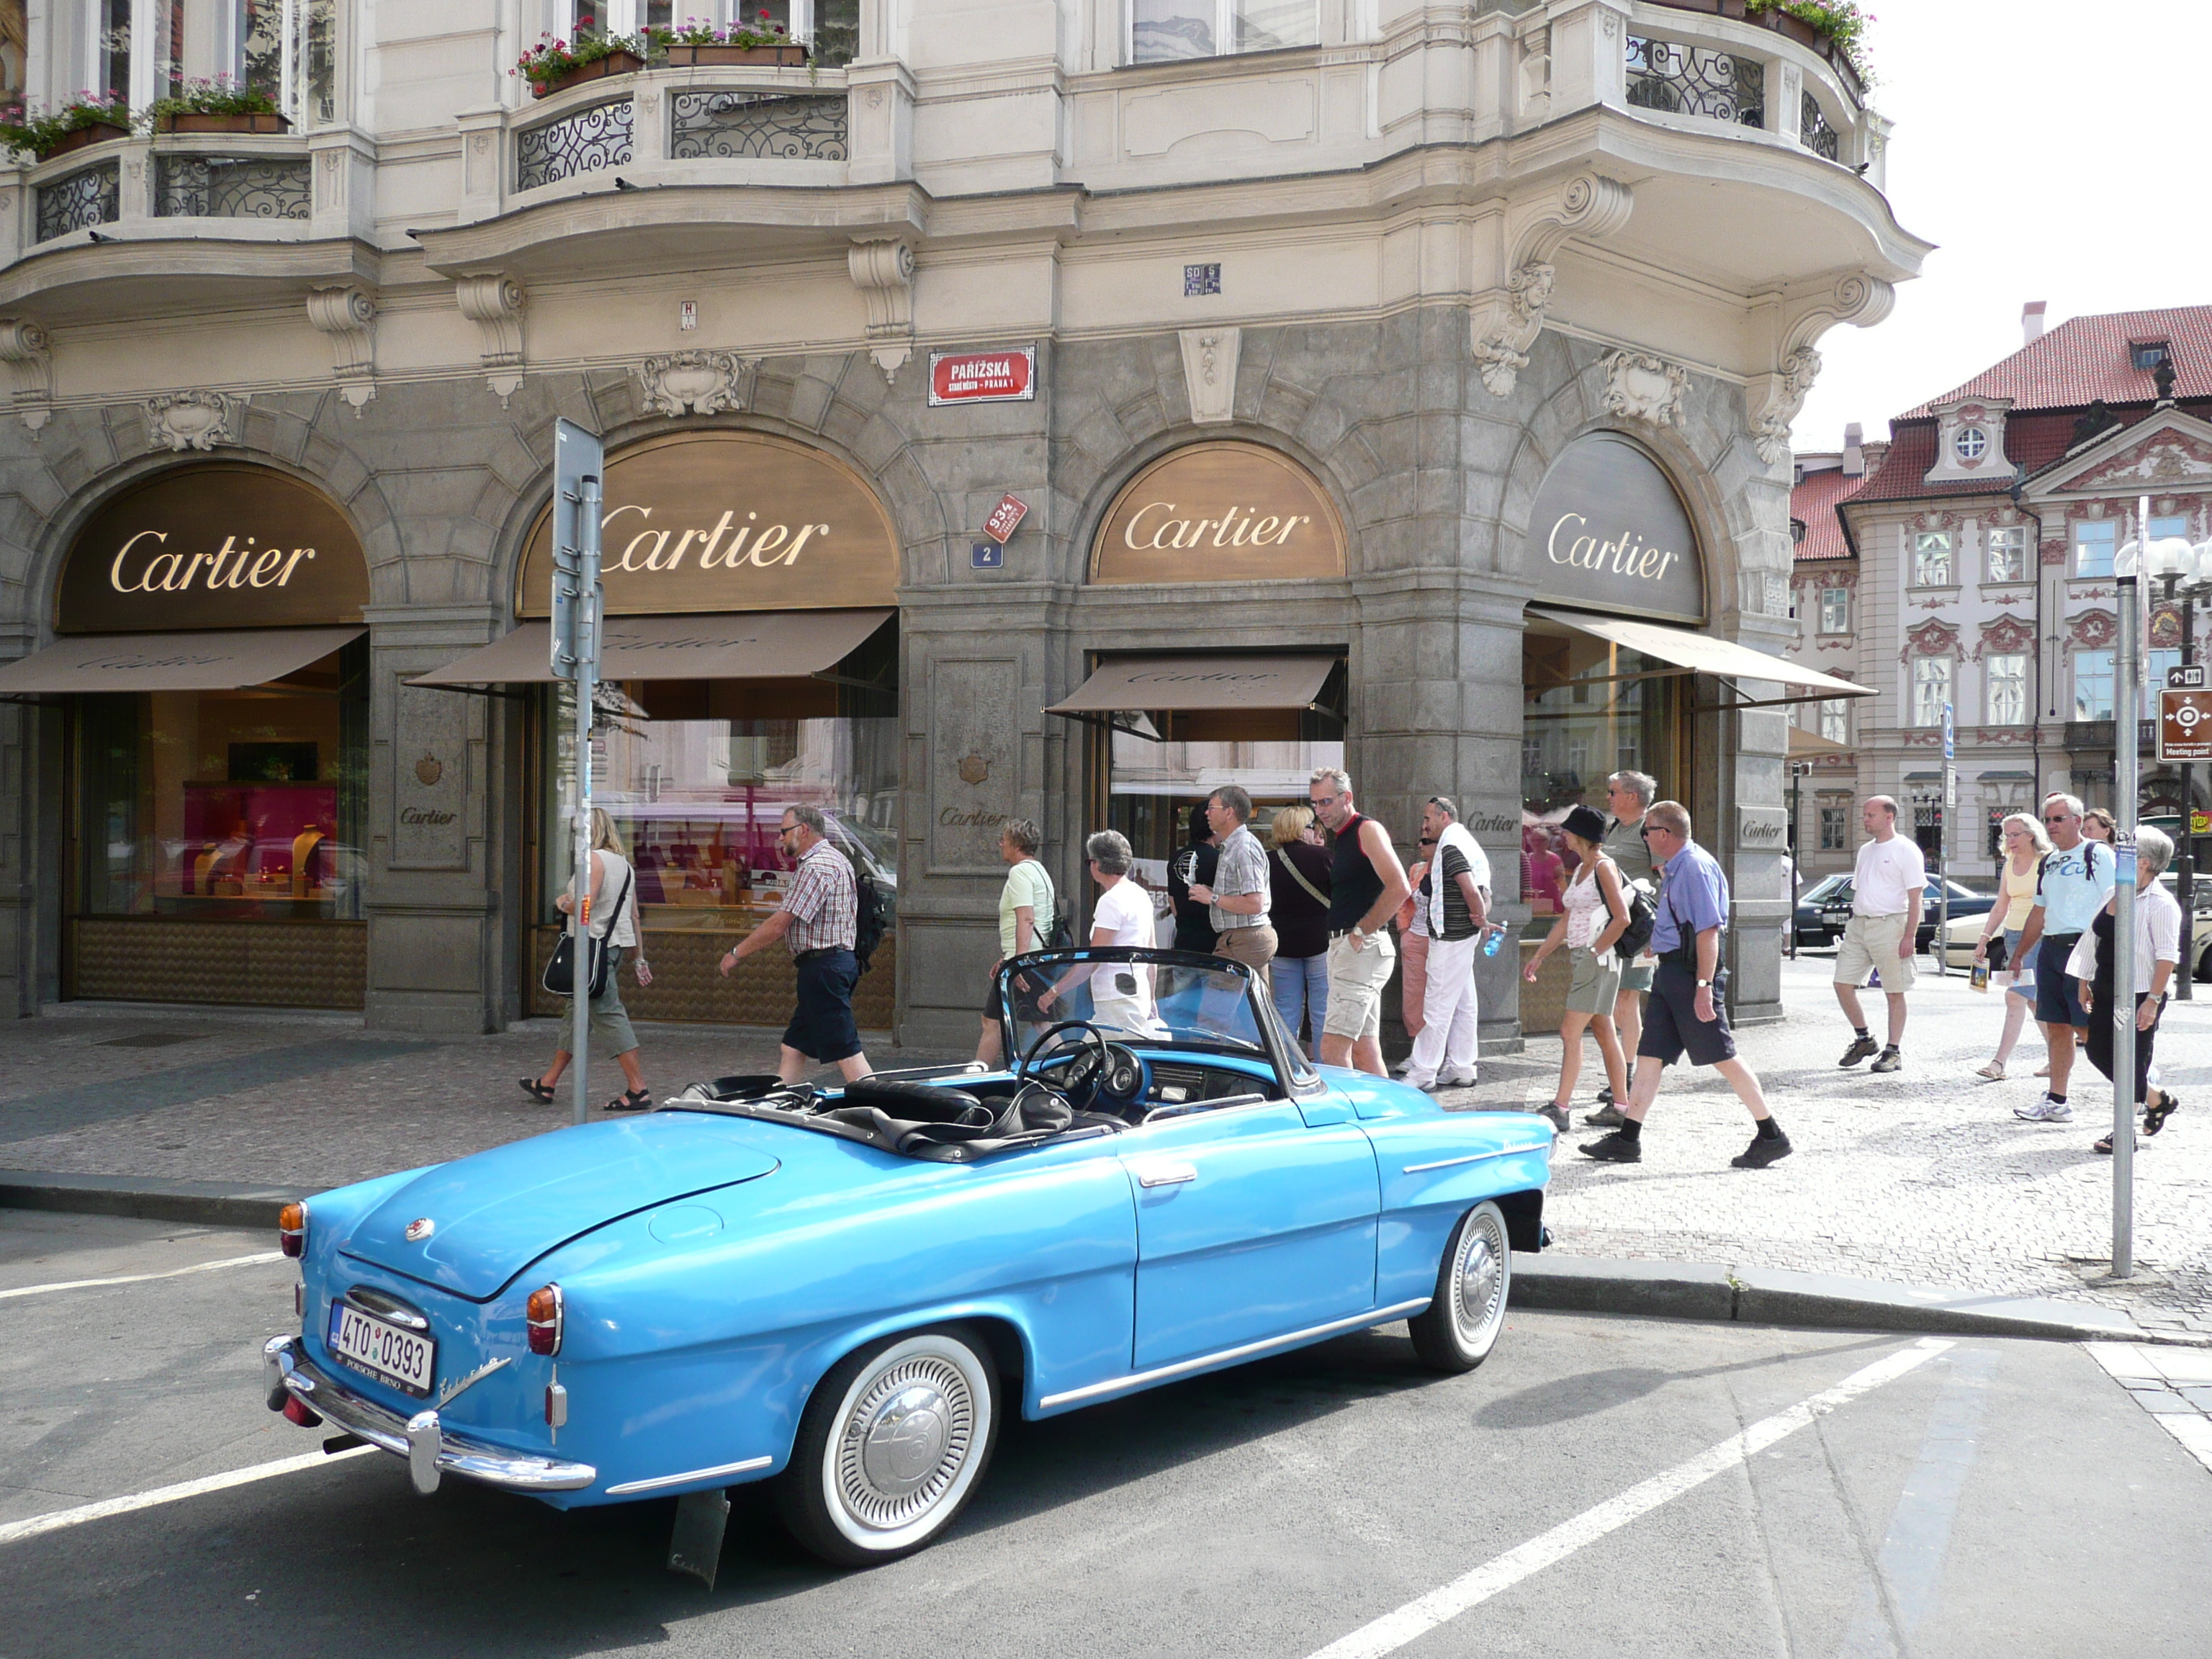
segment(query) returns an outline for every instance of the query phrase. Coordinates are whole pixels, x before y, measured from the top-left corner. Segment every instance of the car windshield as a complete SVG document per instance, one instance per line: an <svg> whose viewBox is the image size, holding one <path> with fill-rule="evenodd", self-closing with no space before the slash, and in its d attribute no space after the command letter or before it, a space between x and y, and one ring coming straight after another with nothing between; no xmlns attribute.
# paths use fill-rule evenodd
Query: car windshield
<svg viewBox="0 0 2212 1659"><path fill-rule="evenodd" d="M1001 971L1000 994L1011 1019L1014 1054L1023 1054L1051 1026L1067 1021L1086 1021L1111 1039L1156 1047L1179 1047L1267 1056L1262 1013L1249 969L1224 958L1128 947L1107 947L1034 954L1011 961Z"/></svg>
<svg viewBox="0 0 2212 1659"><path fill-rule="evenodd" d="M1817 902L1828 898L1846 884L1850 878L1837 874L1832 874L1822 878L1814 885L1802 895L1801 902Z"/></svg>

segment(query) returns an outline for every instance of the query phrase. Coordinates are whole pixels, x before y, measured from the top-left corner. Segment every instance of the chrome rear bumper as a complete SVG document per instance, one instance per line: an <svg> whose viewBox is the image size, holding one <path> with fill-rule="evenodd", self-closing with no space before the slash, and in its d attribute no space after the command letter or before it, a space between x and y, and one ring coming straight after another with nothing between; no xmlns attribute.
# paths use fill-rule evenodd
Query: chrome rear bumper
<svg viewBox="0 0 2212 1659"><path fill-rule="evenodd" d="M526 1493L579 1491L591 1486L599 1477L592 1466L511 1451L441 1427L438 1411L428 1408L407 1418L362 1395L309 1360L297 1335L272 1337L263 1347L269 1407L281 1412L289 1398L295 1397L322 1417L373 1445L406 1460L416 1490L427 1495L437 1489L442 1473L447 1471L511 1491Z"/></svg>

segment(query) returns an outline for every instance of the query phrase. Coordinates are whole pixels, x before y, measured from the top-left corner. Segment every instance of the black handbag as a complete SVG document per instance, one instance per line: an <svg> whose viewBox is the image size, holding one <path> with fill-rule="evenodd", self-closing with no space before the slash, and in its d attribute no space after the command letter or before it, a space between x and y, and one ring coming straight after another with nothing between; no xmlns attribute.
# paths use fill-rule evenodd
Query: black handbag
<svg viewBox="0 0 2212 1659"><path fill-rule="evenodd" d="M575 935L573 928L562 933L544 971L540 985L549 995L571 998L574 993L574 946ZM589 936L587 951L587 995L595 1000L606 992L612 951L606 938ZM632 872L628 870L606 932L611 937L629 895Z"/></svg>

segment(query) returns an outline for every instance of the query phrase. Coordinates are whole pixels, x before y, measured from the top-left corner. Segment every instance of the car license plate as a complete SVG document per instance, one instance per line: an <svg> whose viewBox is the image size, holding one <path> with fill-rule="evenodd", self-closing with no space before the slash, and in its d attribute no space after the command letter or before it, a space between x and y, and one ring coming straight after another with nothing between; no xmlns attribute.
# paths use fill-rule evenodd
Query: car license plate
<svg viewBox="0 0 2212 1659"><path fill-rule="evenodd" d="M329 1346L337 1357L357 1369L416 1395L428 1396L434 1371L435 1343L433 1340L368 1314L344 1302L332 1305L329 1331Z"/></svg>

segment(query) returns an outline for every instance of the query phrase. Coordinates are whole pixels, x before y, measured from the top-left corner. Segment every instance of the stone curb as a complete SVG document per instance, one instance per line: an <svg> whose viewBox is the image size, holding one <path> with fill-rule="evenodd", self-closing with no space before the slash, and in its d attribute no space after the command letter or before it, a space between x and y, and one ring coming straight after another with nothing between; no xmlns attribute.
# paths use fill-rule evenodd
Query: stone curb
<svg viewBox="0 0 2212 1659"><path fill-rule="evenodd" d="M2203 1346L2209 1340L2186 1333L2146 1329L2124 1311L2088 1304L1974 1292L1760 1267L1516 1253L1511 1302L1524 1308L1808 1328L2021 1337L2059 1340L2101 1340Z"/></svg>
<svg viewBox="0 0 2212 1659"><path fill-rule="evenodd" d="M1984 1295L1784 1270L1676 1262L1516 1253L1511 1302L1520 1308L1809 1328L2200 1345L2207 1339L2142 1328L2124 1311L2054 1300ZM125 1217L210 1226L273 1229L283 1204L311 1196L311 1188L0 1170L0 1206Z"/></svg>
<svg viewBox="0 0 2212 1659"><path fill-rule="evenodd" d="M273 1229L283 1204L308 1196L313 1190L262 1184L178 1181L27 1170L0 1170L0 1206L134 1218L210 1226Z"/></svg>

